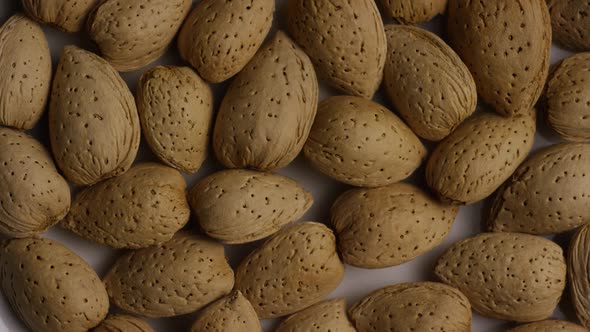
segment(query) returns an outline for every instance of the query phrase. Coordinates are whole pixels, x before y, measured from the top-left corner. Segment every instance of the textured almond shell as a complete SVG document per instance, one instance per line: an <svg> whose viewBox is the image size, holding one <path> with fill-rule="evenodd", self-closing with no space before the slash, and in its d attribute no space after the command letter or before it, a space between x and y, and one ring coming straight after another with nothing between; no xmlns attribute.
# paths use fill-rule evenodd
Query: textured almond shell
<svg viewBox="0 0 590 332"><path fill-rule="evenodd" d="M458 56L445 42L435 35L423 29L414 27L397 25L387 25L385 29L388 42L388 50L384 73L384 81L386 92L395 108L416 134L422 138L434 141L438 141L449 135L454 129L475 111L477 100L477 93L474 80L468 69Z"/></svg>
<svg viewBox="0 0 590 332"><path fill-rule="evenodd" d="M255 54L262 44L271 27L275 6L275 0L202 0L197 4L189 15L182 27L178 39L178 47L181 57L191 64L205 80L215 83L224 81L232 77L242 70Z"/></svg>
<svg viewBox="0 0 590 332"><path fill-rule="evenodd" d="M161 161L186 173L196 172L201 166L207 156L209 140L209 134L213 116L213 95L210 87L191 69L187 67L165 67L159 66L146 71L141 77L137 92L137 105L143 134L151 149Z"/></svg>
<svg viewBox="0 0 590 332"><path fill-rule="evenodd" d="M90 37L97 45L103 57L113 65L118 71L132 71L143 67L160 58L167 49L180 27L192 4L192 0L128 0L124 1L116 0L102 0L90 13L87 24Z"/></svg>
<svg viewBox="0 0 590 332"><path fill-rule="evenodd" d="M51 81L52 66L50 53L47 40L40 26L24 16L16 15L7 20L0 29L0 74L2 78L0 82L0 125L12 127L19 129L30 129L37 123L45 109L48 98Z"/></svg>
<svg viewBox="0 0 590 332"><path fill-rule="evenodd" d="M560 331L565 332L587 332L587 329L579 325L569 322L565 321L553 320L547 320L526 324L508 330L508 332L556 332Z"/></svg>
<svg viewBox="0 0 590 332"><path fill-rule="evenodd" d="M81 258L64 246L53 240L34 238L5 241L0 250L0 281L5 298L18 316L33 332L84 332L99 324L107 315L109 308L109 302L104 286L94 270Z"/></svg>
<svg viewBox="0 0 590 332"><path fill-rule="evenodd" d="M436 276L444 282L461 290L469 299L474 310L487 317L520 322L529 322L545 319L551 316L561 297L565 286L566 266L562 249L555 243L544 238L520 233L484 233L455 243L440 257L435 269Z"/></svg>
<svg viewBox="0 0 590 332"><path fill-rule="evenodd" d="M547 77L549 66L549 54L551 46L551 23L545 0L497 0L490 3L482 1L449 0L448 12L448 33L450 43L461 57L473 75L480 97L499 113L505 115L513 115L517 113L525 113L533 107L540 96Z"/></svg>
<svg viewBox="0 0 590 332"><path fill-rule="evenodd" d="M570 245L568 252L568 274L571 297L577 317L585 327L590 328L590 282L589 278L590 272L590 225L581 226L572 239Z"/></svg>
<svg viewBox="0 0 590 332"><path fill-rule="evenodd" d="M43 23L54 27L65 32L78 32L83 28L87 15L94 6L100 0L78 0L74 1L70 0L21 0L24 11L30 16L36 20Z"/></svg>
<svg viewBox="0 0 590 332"><path fill-rule="evenodd" d="M337 180L354 186L371 187L377 187L395 183L410 176L421 164L427 153L425 148L418 138L403 121L385 107L363 98L348 96L329 97L320 103L317 116L308 139L304 147L305 156L312 166L323 173Z"/></svg>
<svg viewBox="0 0 590 332"><path fill-rule="evenodd" d="M382 268L401 264L411 260L425 253L441 243L447 236L459 209L456 207L445 205L434 199L415 186L403 183L399 183L384 187L367 189L355 189L347 191L338 198L331 209L331 219L337 235L339 251L345 263L355 266L367 268Z"/></svg>
<svg viewBox="0 0 590 332"><path fill-rule="evenodd" d="M546 95L546 100L549 124L556 132L564 138L571 141L590 141L590 97L587 96L590 94L590 53L580 53L565 59L555 67L548 81Z"/></svg>
<svg viewBox="0 0 590 332"><path fill-rule="evenodd" d="M316 114L318 101L318 84L316 74L309 58L284 32L279 31L269 43L263 47L234 80L224 98L217 116L214 133L213 144L217 158L224 166L232 168L246 168L250 167L266 171L272 171L286 166L295 159L302 149L311 129Z"/></svg>
<svg viewBox="0 0 590 332"><path fill-rule="evenodd" d="M179 232L169 241L163 244L128 252L118 259L104 278L104 282L112 304L131 314L153 318L177 316L194 312L204 307L208 304L229 293L234 285L234 274L225 257L223 245L198 235L193 235L187 232Z"/></svg>
<svg viewBox="0 0 590 332"><path fill-rule="evenodd" d="M326 332L356 332L356 330L352 325L347 316L345 299L335 299L318 303L306 309L296 313L290 316L281 323L274 332L299 332L303 331Z"/></svg>
<svg viewBox="0 0 590 332"><path fill-rule="evenodd" d="M482 200L490 195L507 180L527 156L533 145L536 128L535 111L529 114L507 118L493 113L480 113L468 119L462 124L449 136L439 144L431 155L426 168L426 179L429 186L445 201L461 204L470 204Z"/></svg>
<svg viewBox="0 0 590 332"><path fill-rule="evenodd" d="M340 260L336 248L336 240L332 231L322 224L311 222L303 222L283 230L274 235L242 261L236 271L236 286L253 305L260 319L267 319L287 315L301 310L320 301L339 285L344 275L344 266Z"/></svg>
<svg viewBox="0 0 590 332"><path fill-rule="evenodd" d="M206 234L225 243L233 244L251 242L268 236L276 232L285 225L299 219L312 206L313 198L310 193L293 180L283 175L245 170L225 170L213 174L198 182L190 191L189 198L191 206L202 228Z"/></svg>
<svg viewBox="0 0 590 332"><path fill-rule="evenodd" d="M574 51L586 51L590 50L590 18L588 14L590 11L590 2L583 0L546 0L549 8L552 26L553 39L560 44Z"/></svg>
<svg viewBox="0 0 590 332"><path fill-rule="evenodd" d="M436 16L445 12L448 0L381 0L381 4L383 9L384 15L391 17L403 24L417 24L429 21Z"/></svg>
<svg viewBox="0 0 590 332"><path fill-rule="evenodd" d="M421 282L417 283L404 283L390 286L374 291L350 309L350 317L358 332L405 331L442 331L469 332L471 324L471 309L468 299L457 289L440 283L428 282Z"/></svg>
<svg viewBox="0 0 590 332"><path fill-rule="evenodd" d="M511 178L497 194L489 218L489 226L492 231L515 232L538 234L545 234L558 233L573 229L583 224L590 222L590 145L570 143L563 143L554 145L539 151L521 165Z"/></svg>
<svg viewBox="0 0 590 332"><path fill-rule="evenodd" d="M186 197L186 185L183 178L178 171L165 166L153 163L146 163L133 166L129 171L120 176L109 179L87 188L77 194L72 204L71 211L61 223L63 227L72 231L78 235L94 242L116 248L140 248L163 243L167 241L189 221L190 211Z"/></svg>
<svg viewBox="0 0 590 332"><path fill-rule="evenodd" d="M105 179L122 174L129 169L136 156L140 139L140 125L134 99L126 84L119 75L106 61L95 55L74 46L65 46L54 78L49 113L49 129L53 153L59 167L70 182L81 185L90 185Z"/></svg>
<svg viewBox="0 0 590 332"><path fill-rule="evenodd" d="M202 311L193 325L190 332L221 332L225 331L229 332L233 331L256 332L261 332L261 327L257 315L251 303L244 297L240 291L233 291L233 292L211 304Z"/></svg>
<svg viewBox="0 0 590 332"><path fill-rule="evenodd" d="M330 0L288 0L287 9L287 22L289 31L293 37L306 52L315 64L318 75L328 83L345 94L371 98L379 87L382 79L387 47L382 20L374 0L354 0L334 2Z"/></svg>
<svg viewBox="0 0 590 332"><path fill-rule="evenodd" d="M92 330L92 332L155 332L146 322L133 316L125 315L112 315L102 322L99 326Z"/></svg>

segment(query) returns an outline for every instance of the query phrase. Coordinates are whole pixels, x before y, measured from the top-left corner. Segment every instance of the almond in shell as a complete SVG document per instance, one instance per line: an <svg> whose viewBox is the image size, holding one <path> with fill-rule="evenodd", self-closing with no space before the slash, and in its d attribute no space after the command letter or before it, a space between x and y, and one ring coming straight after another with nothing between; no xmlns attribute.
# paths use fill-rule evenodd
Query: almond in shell
<svg viewBox="0 0 590 332"><path fill-rule="evenodd" d="M113 315L108 317L98 326L91 332L155 332L148 323L136 317L128 315Z"/></svg>
<svg viewBox="0 0 590 332"><path fill-rule="evenodd" d="M381 0L381 4L385 15L393 18L403 24L417 24L429 21L436 16L445 12L448 0Z"/></svg>
<svg viewBox="0 0 590 332"><path fill-rule="evenodd" d="M560 44L574 51L590 51L590 17L587 15L590 10L590 3L584 0L546 0L550 14L552 27L553 39Z"/></svg>
<svg viewBox="0 0 590 332"><path fill-rule="evenodd" d="M570 322L557 320L546 320L542 321L526 324L508 330L508 332L554 332L558 331L567 332L587 332L587 329L579 325Z"/></svg>
<svg viewBox="0 0 590 332"><path fill-rule="evenodd" d="M274 332L290 332L309 331L328 332L332 331L345 332L357 332L348 318L346 310L346 300L341 298L321 302L290 316L282 322Z"/></svg>
<svg viewBox="0 0 590 332"><path fill-rule="evenodd" d="M590 226L586 225L579 228L571 241L568 252L568 273L570 292L575 311L579 320L586 328L590 328L590 248Z"/></svg>
<svg viewBox="0 0 590 332"><path fill-rule="evenodd" d="M191 332L228 331L237 331L260 332L261 326L255 311L250 302L244 297L240 291L234 291L225 297L218 300L211 304L203 310L191 328Z"/></svg>
<svg viewBox="0 0 590 332"><path fill-rule="evenodd" d="M31 17L38 21L56 28L65 32L77 32L82 30L88 14L99 0L78 0L74 1L68 0L21 0L24 11Z"/></svg>

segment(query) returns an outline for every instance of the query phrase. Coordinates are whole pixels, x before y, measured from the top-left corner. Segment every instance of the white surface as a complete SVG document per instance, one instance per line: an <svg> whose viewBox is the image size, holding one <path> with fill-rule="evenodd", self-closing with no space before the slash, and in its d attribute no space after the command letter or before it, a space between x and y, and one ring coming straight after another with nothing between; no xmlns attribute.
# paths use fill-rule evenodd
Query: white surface
<svg viewBox="0 0 590 332"><path fill-rule="evenodd" d="M486 208L489 204L489 200L483 203L462 207L450 234L444 243L430 252L410 262L400 266L377 270L367 270L347 266L343 282L329 297L346 297L350 306L375 289L401 282L435 280L431 272L436 260L443 250L456 241L481 232L483 218L486 214ZM320 221L325 223L329 221L329 209L336 197L349 187L331 180L310 168L301 156L294 163L279 172L295 179L313 193L315 203L302 220ZM100 276L104 275L118 254L115 250L89 243L58 227L54 227L43 236L60 241L80 255L94 267ZM49 40L55 69L64 45L76 44L88 49L93 49L85 35L69 35L50 28L43 27ZM148 321L157 331L188 331L195 314L174 318ZM0 298L0 332L18 332L27 330L12 312L4 298ZM472 330L485 332L500 331L511 325L502 321L487 319L474 313ZM535 149L560 141L544 124L543 116L539 116L539 129L535 142ZM227 246L226 250L232 266L236 267L241 258L261 242L245 245ZM190 187L199 179L220 168L211 154L204 165L196 175L186 176L187 183ZM20 10L20 0L2 0L0 6L0 22L2 23ZM567 291L554 317L575 320ZM48 147L46 115L37 127L30 132ZM173 49L155 64L183 65L173 44ZM422 26L443 36L445 18L440 17ZM277 11L275 17L275 28L284 29L285 20L280 18L279 14L284 12L285 0L277 0ZM122 75L134 93L139 76L146 69ZM137 160L156 160L143 140ZM552 62L557 61L570 53L554 46L552 50ZM227 84L215 85L216 105L219 105ZM423 167L416 172L411 181L424 186ZM272 331L278 320L263 321L264 331ZM321 100L335 92L321 83ZM568 234L556 236L556 241L563 245L570 238ZM390 108L392 107L379 92L375 99ZM196 230L195 221L191 220L188 227Z"/></svg>

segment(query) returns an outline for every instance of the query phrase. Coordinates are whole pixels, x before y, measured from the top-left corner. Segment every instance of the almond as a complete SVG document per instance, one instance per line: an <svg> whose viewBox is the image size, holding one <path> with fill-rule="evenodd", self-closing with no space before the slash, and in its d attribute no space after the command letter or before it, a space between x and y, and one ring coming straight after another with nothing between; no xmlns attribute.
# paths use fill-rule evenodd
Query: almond
<svg viewBox="0 0 590 332"><path fill-rule="evenodd" d="M260 323L252 305L242 294L240 291L234 291L227 296L218 300L207 307L200 313L198 318L192 326L191 332L228 331L235 331L260 332L261 328Z"/></svg>
<svg viewBox="0 0 590 332"><path fill-rule="evenodd" d="M524 0L520 1L498 0L489 5L482 1L449 0L448 11L448 32L450 43L461 57L473 75L480 97L499 113L505 115L513 115L519 113L525 113L532 109L541 94L547 77L549 66L549 54L551 46L551 25L549 13L544 0Z"/></svg>
<svg viewBox="0 0 590 332"><path fill-rule="evenodd" d="M144 321L140 319L133 316L125 315L112 315L102 322L99 326L92 330L94 332L154 332L154 330Z"/></svg>
<svg viewBox="0 0 590 332"><path fill-rule="evenodd" d="M347 191L339 197L332 207L331 218L337 234L339 251L345 263L356 266L367 268L382 268L401 264L409 261L439 245L447 237L459 208L445 205L432 198L417 187L407 184L399 183L384 187L367 189L355 189Z"/></svg>
<svg viewBox="0 0 590 332"><path fill-rule="evenodd" d="M286 166L297 157L307 139L316 114L318 101L318 84L315 72L308 56L283 32L279 31L268 44L259 51L232 83L222 102L216 121L213 142L214 149L218 160L228 168L245 168L250 167L266 171L272 171Z"/></svg>
<svg viewBox="0 0 590 332"><path fill-rule="evenodd" d="M281 323L274 332L294 332L307 331L328 332L332 331L345 332L356 332L356 330L352 325L347 316L346 309L346 299L335 299L318 303L308 308L290 316Z"/></svg>
<svg viewBox="0 0 590 332"><path fill-rule="evenodd" d="M54 27L65 32L77 32L82 30L87 15L99 0L78 0L74 1L68 0L21 0L23 8L27 14L36 20L43 23Z"/></svg>
<svg viewBox="0 0 590 332"><path fill-rule="evenodd" d="M459 204L472 204L489 196L508 179L511 175L524 160L532 148L536 129L535 114L534 110L528 114L509 118L490 113L480 113L464 122L449 136L438 145L428 160L426 171L426 179L428 184L439 196L444 201Z"/></svg>
<svg viewBox="0 0 590 332"><path fill-rule="evenodd" d="M377 7L374 0L355 0L334 2L330 0L288 0L286 12L289 32L310 57L314 63L319 76L333 86L345 94L371 98L379 87L382 79L387 47L383 24Z"/></svg>
<svg viewBox="0 0 590 332"><path fill-rule="evenodd" d="M109 308L109 302L104 286L95 272L85 261L67 248L57 242L48 239L29 238L6 241L0 246L0 283L5 297L18 316L31 331L40 332L85 332L99 324L107 315Z"/></svg>
<svg viewBox="0 0 590 332"><path fill-rule="evenodd" d="M264 41L271 27L275 6L275 0L205 0L198 2L183 25L178 38L178 48L181 56L194 67L205 80L215 83L225 81L240 72L253 57Z"/></svg>
<svg viewBox="0 0 590 332"><path fill-rule="evenodd" d="M494 202L489 218L489 223L491 231L516 232L539 234L545 234L558 233L573 229L590 221L590 145L569 143L564 143L551 146L536 153L519 167L512 177L499 191Z"/></svg>
<svg viewBox="0 0 590 332"><path fill-rule="evenodd" d="M507 332L554 332L558 331L567 332L587 332L587 329L579 325L569 322L565 321L553 320L546 320L544 321L536 322L523 325L511 329Z"/></svg>
<svg viewBox="0 0 590 332"><path fill-rule="evenodd" d="M90 13L87 23L90 37L97 45L103 57L113 65L118 71L132 71L143 67L153 62L162 56L169 46L180 27L192 4L192 0L127 0L122 2L118 0L102 0Z"/></svg>
<svg viewBox="0 0 590 332"><path fill-rule="evenodd" d="M381 0L382 7L385 15L394 19L403 24L418 24L429 21L436 16L445 12L448 0Z"/></svg>
<svg viewBox="0 0 590 332"><path fill-rule="evenodd" d="M73 46L65 46L54 78L49 113L49 129L53 153L58 165L68 180L78 185L90 185L105 179L122 174L128 170L135 158L139 146L140 136L140 125L134 99L126 84L119 75L106 61L91 53Z"/></svg>
<svg viewBox="0 0 590 332"><path fill-rule="evenodd" d="M145 72L141 77L137 93L137 103L143 134L151 149L157 157L165 163L187 173L194 173L199 169L207 156L209 140L209 133L212 122L213 112L213 95L210 87L191 69L187 67L166 67L158 66Z"/></svg>
<svg viewBox="0 0 590 332"><path fill-rule="evenodd" d="M311 222L303 222L283 230L274 235L242 261L236 271L236 286L253 305L260 319L267 319L286 315L299 311L320 301L339 285L344 275L344 266L340 260L336 251L336 241L333 232L322 224Z"/></svg>
<svg viewBox="0 0 590 332"><path fill-rule="evenodd" d="M338 96L328 98L320 103L317 116L311 131L309 138L304 147L305 156L314 168L337 180L354 186L371 187L383 186L397 182L410 176L421 164L427 153L425 148L418 138L403 121L385 107L363 98L348 96Z"/></svg>
<svg viewBox="0 0 590 332"><path fill-rule="evenodd" d="M590 19L587 12L590 11L590 3L582 0L547 0L547 5L549 9L551 19L553 36L556 42L574 51L586 51L590 50Z"/></svg>
<svg viewBox="0 0 590 332"><path fill-rule="evenodd" d="M562 249L555 243L544 238L520 233L484 233L453 244L440 258L435 269L435 274L444 282L461 290L469 299L474 310L487 317L522 322L530 322L545 319L551 316L561 297L565 286L566 267Z"/></svg>
<svg viewBox="0 0 590 332"><path fill-rule="evenodd" d="M439 283L425 282L406 283L385 287L370 294L350 309L351 319L358 332L381 331L447 331L466 332L470 331L471 319L471 308L468 300L458 289Z"/></svg>
<svg viewBox="0 0 590 332"><path fill-rule="evenodd" d="M296 182L282 175L245 170L225 170L213 174L198 182L191 190L189 197L191 205L204 232L208 235L225 243L233 244L251 242L268 236L276 232L285 225L299 219L311 207L314 197Z"/></svg>
<svg viewBox="0 0 590 332"><path fill-rule="evenodd" d="M585 327L590 328L590 253L590 226L586 225L579 228L571 241L568 252L568 270L569 284L573 305L578 318Z"/></svg>
<svg viewBox="0 0 590 332"><path fill-rule="evenodd" d="M163 244L128 252L118 259L103 280L112 303L125 311L136 315L153 318L178 316L196 311L230 292L234 283L234 277L233 272L226 259L222 245L206 238L185 232L179 232L169 241Z"/></svg>

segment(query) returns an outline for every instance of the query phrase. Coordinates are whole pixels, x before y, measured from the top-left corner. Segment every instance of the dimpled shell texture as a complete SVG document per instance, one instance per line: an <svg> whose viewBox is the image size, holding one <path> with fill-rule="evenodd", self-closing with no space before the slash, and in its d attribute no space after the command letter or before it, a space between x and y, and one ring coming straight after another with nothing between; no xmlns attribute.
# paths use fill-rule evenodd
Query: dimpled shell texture
<svg viewBox="0 0 590 332"><path fill-rule="evenodd" d="M423 29L414 27L397 25L387 25L385 29L388 42L388 51L384 74L385 89L392 103L404 119L417 135L425 139L433 141L439 141L450 134L454 129L475 111L477 100L477 93L474 80L468 69L458 56L445 42L435 35Z"/></svg>
<svg viewBox="0 0 590 332"><path fill-rule="evenodd" d="M218 300L207 307L200 313L198 318L192 326L191 332L230 332L234 331L255 332L261 332L261 327L257 315L251 303L244 297L240 291L234 291L227 296Z"/></svg>
<svg viewBox="0 0 590 332"><path fill-rule="evenodd" d="M318 82L313 66L308 56L283 32L279 31L269 43L262 48L232 83L222 102L215 126L213 144L217 158L224 166L232 168L246 168L250 167L266 171L272 171L286 166L298 156L308 136L316 114L318 101Z"/></svg>
<svg viewBox="0 0 590 332"><path fill-rule="evenodd" d="M565 321L553 320L547 320L526 324L508 330L508 332L556 332L560 331L565 332L587 332L587 329L579 325L569 322Z"/></svg>
<svg viewBox="0 0 590 332"><path fill-rule="evenodd" d="M490 230L495 231L531 233L536 234L547 234L558 233L573 229L583 224L590 222L590 145L571 143L563 143L551 146L537 152L519 167L512 177L497 194L489 218Z"/></svg>
<svg viewBox="0 0 590 332"><path fill-rule="evenodd" d="M113 65L118 71L132 71L143 67L159 58L167 49L180 27L192 4L192 0L102 0L90 13L87 24L90 37L97 45L103 57Z"/></svg>
<svg viewBox="0 0 590 332"><path fill-rule="evenodd" d="M105 288L98 276L84 260L62 245L49 239L28 238L4 242L0 251L0 281L4 295L17 315L34 332L85 332L99 324L108 315L109 303Z"/></svg>
<svg viewBox="0 0 590 332"><path fill-rule="evenodd" d="M474 310L487 317L520 322L530 322L548 318L552 314L560 299L565 286L566 266L562 249L555 243L544 238L520 233L484 233L453 244L440 258L435 269L436 276L444 282L461 290L469 299Z"/></svg>
<svg viewBox="0 0 590 332"><path fill-rule="evenodd" d="M210 175L197 183L190 191L189 198L191 206L202 228L207 235L223 242L233 244L251 242L268 236L276 232L285 225L299 219L311 207L314 197L295 181L283 175L245 170L225 170Z"/></svg>
<svg viewBox="0 0 590 332"><path fill-rule="evenodd" d="M367 268L382 268L401 264L407 262L439 245L447 237L459 208L446 205L432 198L420 189L412 185L400 183L384 187L367 189L355 189L347 191L339 197L332 207L331 214L331 219L337 234L339 251L345 263L356 266Z"/></svg>
<svg viewBox="0 0 590 332"><path fill-rule="evenodd" d="M298 332L303 331L326 332L356 332L356 330L352 325L347 316L346 309L346 299L335 299L318 303L308 308L290 316L281 323L274 332Z"/></svg>
<svg viewBox="0 0 590 332"><path fill-rule="evenodd" d="M69 184L58 172L49 153L42 144L31 137L19 131L0 127L0 189L0 233L12 237L29 237L43 232L63 218L69 210L71 201Z"/></svg>
<svg viewBox="0 0 590 332"><path fill-rule="evenodd" d="M477 1L449 0L448 12L448 32L450 44L461 57L473 75L480 97L499 113L505 115L513 115L517 113L525 113L532 108L542 93L549 67L549 53L551 46L551 27L549 15L545 0L515 0Z"/></svg>
<svg viewBox="0 0 590 332"><path fill-rule="evenodd" d="M165 67L159 66L146 71L141 77L137 93L137 103L143 134L151 149L161 161L186 173L194 173L199 169L207 156L209 140L209 134L213 116L213 95L210 87L191 69L187 67Z"/></svg>
<svg viewBox="0 0 590 332"><path fill-rule="evenodd" d="M55 27L65 32L78 32L83 28L87 15L94 6L100 0L78 0L74 1L70 0L21 0L25 12L34 19L45 24Z"/></svg>
<svg viewBox="0 0 590 332"><path fill-rule="evenodd" d="M568 253L568 274L570 291L573 304L578 318L586 328L590 328L590 281L588 277L590 274L590 226L586 225L579 228L571 241Z"/></svg>
<svg viewBox="0 0 590 332"><path fill-rule="evenodd" d="M534 110L526 115L510 117L505 117L490 113L480 113L470 118L458 127L455 131L439 144L431 155L426 168L426 179L428 184L439 196L444 201L459 204L472 204L489 196L506 181L524 160L532 148L536 129L536 116Z"/></svg>
<svg viewBox="0 0 590 332"><path fill-rule="evenodd" d="M568 140L573 141L590 141L590 96L590 53L580 53L565 59L556 67L548 81L546 95L546 100L548 117L548 121L550 125L559 135Z"/></svg>
<svg viewBox="0 0 590 332"><path fill-rule="evenodd" d="M78 235L94 242L116 248L140 248L163 243L171 239L175 233L189 221L190 211L186 198L186 185L183 178L179 172L171 168L153 163L137 164L123 175L109 179L87 188L77 194L73 202L71 211L61 223L63 227L72 231Z"/></svg>
<svg viewBox="0 0 590 332"><path fill-rule="evenodd" d="M381 4L385 15L393 18L403 24L417 24L429 21L436 16L445 12L448 0L381 0Z"/></svg>
<svg viewBox="0 0 590 332"><path fill-rule="evenodd" d="M140 124L134 99L126 84L119 75L106 61L95 55L74 46L65 46L54 78L49 113L49 130L53 153L58 165L68 180L79 185L90 185L105 179L122 174L129 169L136 156L140 140Z"/></svg>
<svg viewBox="0 0 590 332"><path fill-rule="evenodd" d="M447 331L466 332L470 331L471 319L471 309L468 299L459 290L440 283L428 282L406 283L385 287L370 294L350 309L350 317L358 332L405 331Z"/></svg>
<svg viewBox="0 0 590 332"><path fill-rule="evenodd" d="M328 83L345 94L371 98L379 87L382 79L387 47L382 19L374 0L354 0L342 1L320 0L288 0L287 9L288 14L287 18L289 31L298 44L305 50L315 64L318 75Z"/></svg>
<svg viewBox="0 0 590 332"><path fill-rule="evenodd" d="M133 316L125 315L113 315L104 320L99 326L92 330L92 332L154 332L154 330L144 321L140 319Z"/></svg>
<svg viewBox="0 0 590 332"><path fill-rule="evenodd" d="M153 318L177 316L194 312L230 292L234 284L234 274L225 257L223 245L198 235L193 235L187 232L179 232L169 241L163 244L128 252L119 258L104 279L111 303L125 311L140 316Z"/></svg>
<svg viewBox="0 0 590 332"><path fill-rule="evenodd" d="M304 154L313 167L325 174L341 182L359 187L376 187L395 183L408 177L420 166L427 153L426 149L418 138L402 120L389 110L378 104L363 98L348 96L329 97L320 103L317 116L308 139L304 147Z"/></svg>
<svg viewBox="0 0 590 332"><path fill-rule="evenodd" d="M583 0L546 0L548 5L551 18L553 38L558 43L572 50L579 51L586 51L590 50L590 18L587 13L590 12L590 2Z"/></svg>
<svg viewBox="0 0 590 332"><path fill-rule="evenodd" d="M23 129L30 129L37 123L45 109L48 98L51 81L51 58L46 37L38 24L21 15L16 15L7 20L0 29L0 74L2 78L0 82L0 125Z"/></svg>
<svg viewBox="0 0 590 332"><path fill-rule="evenodd" d="M301 310L320 301L339 285L344 275L344 267L337 254L335 237L331 230L322 224L311 222L303 222L283 230L274 235L242 261L236 271L236 289L241 291L254 307L260 319L267 319L287 315Z"/></svg>
<svg viewBox="0 0 590 332"><path fill-rule="evenodd" d="M191 12L183 25L178 38L178 47L181 57L191 64L205 80L215 83L225 81L240 72L253 57L264 41L271 27L275 6L275 0L203 0L198 3Z"/></svg>

